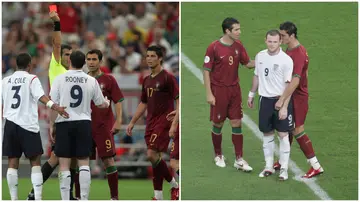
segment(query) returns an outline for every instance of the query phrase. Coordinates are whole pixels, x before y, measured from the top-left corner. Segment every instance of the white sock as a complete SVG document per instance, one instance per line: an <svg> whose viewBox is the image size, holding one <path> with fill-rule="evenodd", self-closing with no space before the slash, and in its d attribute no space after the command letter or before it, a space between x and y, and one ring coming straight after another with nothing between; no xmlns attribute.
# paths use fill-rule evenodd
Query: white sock
<svg viewBox="0 0 360 202"><path fill-rule="evenodd" d="M88 200L89 196L90 189L91 179L90 169L89 166L82 166L80 167L79 168L79 176L80 192L81 200Z"/></svg>
<svg viewBox="0 0 360 202"><path fill-rule="evenodd" d="M18 170L13 168L8 168L7 173L7 181L10 193L11 199L12 200L18 200Z"/></svg>
<svg viewBox="0 0 360 202"><path fill-rule="evenodd" d="M321 166L319 162L316 157L315 155L314 158L313 156L310 160L309 158L309 161L312 167L316 170L318 170Z"/></svg>
<svg viewBox="0 0 360 202"><path fill-rule="evenodd" d="M31 176L31 181L33 185L34 193L35 200L41 200L42 198L43 179L43 176L41 171L41 167L39 166L34 166L32 167Z"/></svg>
<svg viewBox="0 0 360 202"><path fill-rule="evenodd" d="M154 194L156 199L159 200L163 200L163 194L162 190L154 190Z"/></svg>
<svg viewBox="0 0 360 202"><path fill-rule="evenodd" d="M280 155L279 162L282 168L287 170L288 168L289 159L290 155L290 144L288 135L287 135L282 138L280 138L280 146L279 144L280 150Z"/></svg>
<svg viewBox="0 0 360 202"><path fill-rule="evenodd" d="M60 188L61 196L62 200L69 200L70 196L70 190L71 178L71 174L69 170L67 171L61 171L59 172Z"/></svg>
<svg viewBox="0 0 360 202"><path fill-rule="evenodd" d="M263 149L266 165L265 167L268 168L272 168L274 160L274 150L275 148L274 135L269 135L271 136L264 136L263 139Z"/></svg>
<svg viewBox="0 0 360 202"><path fill-rule="evenodd" d="M177 182L176 181L174 177L173 177L171 181L170 182L171 187L174 188L178 188L179 187Z"/></svg>

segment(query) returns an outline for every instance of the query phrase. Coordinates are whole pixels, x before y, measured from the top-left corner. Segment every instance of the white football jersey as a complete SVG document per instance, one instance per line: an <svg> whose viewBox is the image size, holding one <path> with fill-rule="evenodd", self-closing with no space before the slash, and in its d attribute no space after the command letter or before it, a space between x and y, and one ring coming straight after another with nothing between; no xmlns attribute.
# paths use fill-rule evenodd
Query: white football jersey
<svg viewBox="0 0 360 202"><path fill-rule="evenodd" d="M291 81L293 69L293 62L290 56L289 56L284 52L280 49L279 53L275 55L269 55L267 48L266 50L261 51L256 55L255 60L255 69L254 74L258 76L259 80L259 84L258 91L260 96L269 97L274 97L282 95L287 85L286 83Z"/></svg>
<svg viewBox="0 0 360 202"><path fill-rule="evenodd" d="M57 117L55 122L75 121L82 120L91 120L91 100L93 100L96 105L101 105L105 100L101 90L98 83L96 79L88 75L81 70L68 70L67 72L56 77L51 88L50 95L51 98L54 102L59 104L60 106L67 107L66 110L69 115L69 119L66 119L59 115Z"/></svg>
<svg viewBox="0 0 360 202"><path fill-rule="evenodd" d="M38 101L44 94L44 92L39 79L36 76L25 71L15 71L12 75L7 77L3 79L2 84L3 117L6 119L13 122L23 128L27 130L35 133L39 132L38 113Z"/></svg>

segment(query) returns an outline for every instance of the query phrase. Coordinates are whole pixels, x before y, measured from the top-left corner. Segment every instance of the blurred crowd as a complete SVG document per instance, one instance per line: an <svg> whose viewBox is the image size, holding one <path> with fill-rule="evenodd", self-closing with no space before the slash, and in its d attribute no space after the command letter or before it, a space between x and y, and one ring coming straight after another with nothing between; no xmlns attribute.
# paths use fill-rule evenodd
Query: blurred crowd
<svg viewBox="0 0 360 202"><path fill-rule="evenodd" d="M145 60L147 46L160 44L164 49L165 55L163 67L179 79L179 4L175 2L171 3L163 2L150 3L146 2L133 3L113 2L109 3L97 2L84 3L80 2L63 2L57 3L61 26L63 44L70 44L74 50L79 49L85 53L91 49L100 49L104 54L103 63L101 69L105 72L124 76L137 74L141 85L143 77L150 73ZM49 16L48 6L55 3L37 2L2 2L2 69L3 77L13 73L16 66L15 56L21 52L29 52L33 58L33 74L37 74L43 80L47 79L49 64L51 57L53 24Z"/></svg>

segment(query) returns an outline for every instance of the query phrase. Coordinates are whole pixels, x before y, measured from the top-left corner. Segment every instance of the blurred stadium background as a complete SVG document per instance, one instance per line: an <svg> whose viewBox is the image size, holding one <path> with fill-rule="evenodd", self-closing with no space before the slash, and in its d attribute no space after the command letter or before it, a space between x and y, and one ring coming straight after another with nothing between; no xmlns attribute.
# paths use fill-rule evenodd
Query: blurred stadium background
<svg viewBox="0 0 360 202"><path fill-rule="evenodd" d="M164 47L166 54L163 67L174 74L179 82L179 4L175 2L170 3L164 2L148 3L92 2L88 3L74 2L49 3L45 2L2 2L2 78L12 74L16 68L16 55L21 52L29 52L33 58L31 74L36 74L39 78L45 91L49 93L48 71L52 48L52 38L53 24L49 16L48 4L57 4L61 23L62 43L71 45L74 50L80 50L85 53L91 49L99 49L104 53L103 63L101 68L103 72L110 73L115 77L125 97L123 104L123 123L122 130L115 137L117 154L115 158L119 173L119 178L143 178L151 178L151 164L146 161L146 146L144 141L145 117L138 121L132 138L126 136L125 130L140 100L142 82L144 77L150 73L145 61L146 47L155 44ZM43 105L39 105L39 120L44 152L42 164L48 159L50 153L49 132L49 111ZM92 178L102 178L105 176L100 160L91 162ZM24 158L21 162L19 170L19 178L26 178L29 182L30 170L28 160ZM9 199L6 180L7 158L3 158L2 165L3 187L3 199ZM24 199L31 188L30 182L27 187L21 186L22 181L19 181L19 198ZM148 179L148 183L140 182L151 192L143 199L150 199L152 192L152 183ZM119 181L119 194L122 199L122 185ZM90 193L90 199L105 199L92 196L96 194ZM105 190L107 196L107 181L103 180ZM54 186L55 192L59 192L57 181ZM169 157L166 153L163 158L168 161ZM56 177L57 171L52 175ZM54 183L48 182L49 186ZM46 189L47 182L43 188ZM87 71L86 66L83 71Z"/></svg>

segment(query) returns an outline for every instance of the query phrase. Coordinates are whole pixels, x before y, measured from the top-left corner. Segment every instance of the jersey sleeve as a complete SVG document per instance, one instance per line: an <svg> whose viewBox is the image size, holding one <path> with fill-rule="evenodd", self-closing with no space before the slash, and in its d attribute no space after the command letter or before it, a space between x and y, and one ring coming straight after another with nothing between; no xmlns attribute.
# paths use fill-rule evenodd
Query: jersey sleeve
<svg viewBox="0 0 360 202"><path fill-rule="evenodd" d="M110 75L111 83L111 93L110 91L112 100L114 103L122 102L124 99L124 97L119 87L117 82L114 77Z"/></svg>
<svg viewBox="0 0 360 202"><path fill-rule="evenodd" d="M43 88L42 88L40 80L35 76L34 76L30 82L30 90L32 97L36 100L38 100L45 94Z"/></svg>
<svg viewBox="0 0 360 202"><path fill-rule="evenodd" d="M303 54L294 54L292 58L293 62L293 77L296 77L301 78L302 73L303 69L303 68L305 65L306 60L306 56Z"/></svg>
<svg viewBox="0 0 360 202"><path fill-rule="evenodd" d="M245 48L241 43L240 45L240 63L243 65L245 65L249 63L250 61L250 59L247 52Z"/></svg>
<svg viewBox="0 0 360 202"><path fill-rule="evenodd" d="M285 65L286 65L284 69L285 70L284 74L284 78L283 78L285 83L287 83L291 81L293 70L293 62L291 58L289 57Z"/></svg>
<svg viewBox="0 0 360 202"><path fill-rule="evenodd" d="M255 62L254 75L258 76L259 62L259 55L258 53L255 57Z"/></svg>
<svg viewBox="0 0 360 202"><path fill-rule="evenodd" d="M142 86L141 103L142 102L143 103L147 103L147 97L146 90L144 84L145 84L145 80L144 79Z"/></svg>
<svg viewBox="0 0 360 202"><path fill-rule="evenodd" d="M102 92L98 82L95 78L94 80L95 84L94 85L94 95L92 99L93 100L95 105L98 106L104 103L105 101L105 99Z"/></svg>
<svg viewBox="0 0 360 202"><path fill-rule="evenodd" d="M59 90L60 91L59 87L60 83L59 79L55 79L52 88L51 86L50 95L49 93L51 100L52 100L56 103L60 104L60 94Z"/></svg>
<svg viewBox="0 0 360 202"><path fill-rule="evenodd" d="M179 91L177 82L174 76L169 74L169 78L167 82L169 87L170 93L172 98L175 100L179 98Z"/></svg>
<svg viewBox="0 0 360 202"><path fill-rule="evenodd" d="M61 58L59 62L57 62L55 58L53 52L52 55L49 68L49 76L50 86L52 86L52 84L56 77L66 72L67 71L61 64Z"/></svg>
<svg viewBox="0 0 360 202"><path fill-rule="evenodd" d="M204 61L204 65L203 63L204 70L212 71L213 66L215 58L215 56L214 43L211 43L208 47L206 51Z"/></svg>

